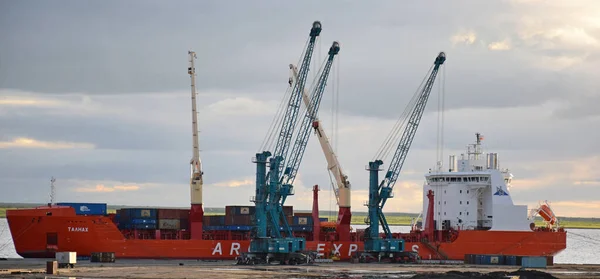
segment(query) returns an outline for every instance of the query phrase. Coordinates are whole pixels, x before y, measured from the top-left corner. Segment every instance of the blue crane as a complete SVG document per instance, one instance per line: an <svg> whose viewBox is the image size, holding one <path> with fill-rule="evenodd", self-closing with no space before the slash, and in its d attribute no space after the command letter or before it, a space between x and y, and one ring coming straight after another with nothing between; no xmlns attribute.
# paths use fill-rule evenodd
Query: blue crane
<svg viewBox="0 0 600 279"><path fill-rule="evenodd" d="M322 29L320 21L314 21L310 32L309 39L302 61L299 78L292 91L285 113L274 153L267 151L261 153L257 153L254 161L257 165L256 176L256 186L254 201L255 205L256 238L266 238L270 232L279 235L279 226L269 226L269 221L273 219L268 217L270 210L272 198L268 198L272 195L275 196L277 189L271 189L268 184L267 178L274 179L279 180L280 166L289 147L293 131L295 127L298 111L300 107L300 101L307 77L316 40ZM267 163L269 163L269 175L267 176Z"/></svg>
<svg viewBox="0 0 600 279"><path fill-rule="evenodd" d="M256 234L252 239L250 245L250 251L241 255L238 259L238 264L261 263L268 263L272 260L293 264L310 261L314 254L301 252L306 248L305 239L294 237L283 212L283 206L287 197L293 194L293 182L301 162L310 134L312 123L316 118L319 106L334 58L339 53L339 44L335 41L330 49L328 58L311 95L311 104L307 109L290 155L291 159L283 172L284 166L294 130L298 121L297 117L316 39L321 30L321 25L317 20L311 29L309 42L303 57L298 80L293 87L287 107L281 123L281 128L278 134L276 146L273 153L266 151L256 154L257 171L256 184L255 210L256 222ZM286 237L282 237L280 223L282 223ZM267 161L269 170L267 174Z"/></svg>
<svg viewBox="0 0 600 279"><path fill-rule="evenodd" d="M328 56L327 60L315 87L310 97L310 102L306 111L295 142L290 154L291 156L287 163L284 173L279 181L280 189L280 195L277 197L280 204L277 208L279 211L279 216L282 217L284 228L288 235L291 235L291 231L281 209L288 195L293 194L293 183L297 174L309 139L313 128L313 122L317 120L318 112L323 95L335 56L339 53L340 47L338 42L333 42L328 52Z"/></svg>
<svg viewBox="0 0 600 279"><path fill-rule="evenodd" d="M370 175L369 180L369 191L368 216L369 224L368 231L365 235L365 242L364 247L365 257L370 254L371 256L375 255L380 259L384 257L393 257L404 250L404 243L402 239L392 239L392 235L384 214L382 210L388 198L393 198L392 191L408 153L423 114L440 66L445 62L446 57L444 52L440 52L436 58L433 66L424 85L407 107L407 120L400 139L388 169L383 180L379 183L379 175L380 167L383 163L382 159L377 159L373 161L369 162L368 169ZM379 225L381 225L386 237L382 239L379 235Z"/></svg>

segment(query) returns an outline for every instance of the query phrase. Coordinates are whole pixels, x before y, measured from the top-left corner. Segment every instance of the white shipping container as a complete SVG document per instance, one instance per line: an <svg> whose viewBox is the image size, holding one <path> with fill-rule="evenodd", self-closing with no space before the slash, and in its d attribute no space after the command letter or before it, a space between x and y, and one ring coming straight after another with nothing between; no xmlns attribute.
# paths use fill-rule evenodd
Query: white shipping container
<svg viewBox="0 0 600 279"><path fill-rule="evenodd" d="M59 264L75 264L76 262L77 253L75 252L56 252L55 255L56 260L58 263Z"/></svg>
<svg viewBox="0 0 600 279"><path fill-rule="evenodd" d="M180 220L178 219L160 219L159 221L158 228L161 229L171 229L176 230L180 229Z"/></svg>

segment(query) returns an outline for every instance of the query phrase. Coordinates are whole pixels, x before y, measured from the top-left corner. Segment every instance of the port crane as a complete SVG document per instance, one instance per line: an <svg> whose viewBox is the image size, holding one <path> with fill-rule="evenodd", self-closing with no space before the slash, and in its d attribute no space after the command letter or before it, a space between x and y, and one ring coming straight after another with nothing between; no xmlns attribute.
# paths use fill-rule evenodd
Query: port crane
<svg viewBox="0 0 600 279"><path fill-rule="evenodd" d="M301 237L294 237L283 212L283 206L288 196L293 195L293 183L296 177L310 134L311 125L318 112L319 106L334 58L339 52L339 43L334 42L329 50L327 60L311 95L311 103L307 108L289 157L288 154L292 137L296 125L300 104L316 40L322 30L320 21L315 21L312 26L308 43L302 59L298 81L293 88L283 117L273 153L266 151L256 154L254 161L257 165L256 180L256 195L252 200L255 204L255 233L251 240L249 252L241 254L237 260L237 264L245 264L268 263L275 261L292 264L310 262L316 254L306 252L306 240ZM281 234L281 230L285 232L285 236ZM267 162L269 169L267 173Z"/></svg>
<svg viewBox="0 0 600 279"><path fill-rule="evenodd" d="M313 121L312 126L318 139L326 159L328 165L327 168L333 176L336 182L334 186L334 191L339 209L338 217L336 225L336 233L338 241L350 241L351 204L351 184L347 177L342 170L341 165L319 120L316 116ZM298 71L296 65L290 64L291 75L289 83L291 87L298 80ZM309 94L304 89L303 96L303 100L306 107L308 108L310 104ZM319 220L313 220L316 224Z"/></svg>
<svg viewBox="0 0 600 279"><path fill-rule="evenodd" d="M376 258L379 262L383 258L387 258L393 261L402 255L404 248L404 241L400 239L392 239L392 234L382 210L388 198L393 198L392 191L404 163L417 130L438 72L446 59L445 52L440 52L436 58L426 77L424 85L415 94L397 123L373 161L369 162L367 170L369 171L369 195L367 224L369 225L365 232L364 251L357 253L359 261L368 261ZM383 164L383 157L391 150L392 144L402 130L401 136L388 169L383 180L379 181L379 174L380 168ZM382 238L379 233L379 225L383 227L384 237Z"/></svg>
<svg viewBox="0 0 600 279"><path fill-rule="evenodd" d="M197 123L196 94L196 77L194 61L197 57L195 51L188 51L189 61L188 74L190 75L191 83L192 118L192 158L190 161L191 175L190 180L191 202L190 221L191 239L202 239L203 231L203 213L202 199L203 175L202 166L199 153L198 128Z"/></svg>

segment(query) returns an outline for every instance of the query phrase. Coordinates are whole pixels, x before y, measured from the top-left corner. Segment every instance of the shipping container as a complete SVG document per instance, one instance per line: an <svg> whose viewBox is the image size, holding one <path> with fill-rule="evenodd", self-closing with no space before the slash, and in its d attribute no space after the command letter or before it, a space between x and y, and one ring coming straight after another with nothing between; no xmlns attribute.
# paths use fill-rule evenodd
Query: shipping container
<svg viewBox="0 0 600 279"><path fill-rule="evenodd" d="M547 264L547 259L548 258L544 257L522 256L522 264L521 266L525 268L546 268Z"/></svg>
<svg viewBox="0 0 600 279"><path fill-rule="evenodd" d="M157 209L147 208L124 208L119 211L119 212L121 216L121 220L134 219L156 219L157 217Z"/></svg>
<svg viewBox="0 0 600 279"><path fill-rule="evenodd" d="M312 213L310 212L296 212L295 211L294 216L300 216L304 217L308 216L312 216Z"/></svg>
<svg viewBox="0 0 600 279"><path fill-rule="evenodd" d="M214 215L212 216L205 216L203 217L203 221L204 225L212 226L216 226L225 225L225 222L226 216L220 215Z"/></svg>
<svg viewBox="0 0 600 279"><path fill-rule="evenodd" d="M180 223L181 222L180 219L159 219L158 224L158 229L161 229L178 230L181 228Z"/></svg>
<svg viewBox="0 0 600 279"><path fill-rule="evenodd" d="M152 219L131 219L131 224L156 224L157 222L156 220Z"/></svg>
<svg viewBox="0 0 600 279"><path fill-rule="evenodd" d="M184 218L180 219L180 229L183 230L188 230L189 228L189 219L187 218Z"/></svg>
<svg viewBox="0 0 600 279"><path fill-rule="evenodd" d="M509 255L505 256L505 265L510 265L514 266L517 265L517 257L513 255Z"/></svg>
<svg viewBox="0 0 600 279"><path fill-rule="evenodd" d="M311 226L313 225L313 221L312 216L294 216L294 223L292 224L296 225Z"/></svg>
<svg viewBox="0 0 600 279"><path fill-rule="evenodd" d="M155 223L139 223L135 224L131 223L128 223L124 224L119 224L119 229L129 229L148 230L154 230L157 228L157 224Z"/></svg>
<svg viewBox="0 0 600 279"><path fill-rule="evenodd" d="M160 219L180 219L181 209L175 209L159 208L156 213L159 220Z"/></svg>
<svg viewBox="0 0 600 279"><path fill-rule="evenodd" d="M313 229L313 227L311 226L304 226L301 225L297 226L291 226L292 231L298 232L299 231L312 231Z"/></svg>
<svg viewBox="0 0 600 279"><path fill-rule="evenodd" d="M245 206L226 206L226 215L230 216L237 215L254 215L255 213L255 207L251 205L247 205Z"/></svg>
<svg viewBox="0 0 600 279"><path fill-rule="evenodd" d="M60 202L62 203L57 203L57 205L62 206L69 206L75 209L76 214L79 215L106 215L107 213L107 204L105 203L78 203L64 202Z"/></svg>
<svg viewBox="0 0 600 279"><path fill-rule="evenodd" d="M283 206L283 212L285 216L293 216L293 206Z"/></svg>
<svg viewBox="0 0 600 279"><path fill-rule="evenodd" d="M226 216L225 221L225 225L254 225L254 221L255 217L254 215L236 215L232 216Z"/></svg>

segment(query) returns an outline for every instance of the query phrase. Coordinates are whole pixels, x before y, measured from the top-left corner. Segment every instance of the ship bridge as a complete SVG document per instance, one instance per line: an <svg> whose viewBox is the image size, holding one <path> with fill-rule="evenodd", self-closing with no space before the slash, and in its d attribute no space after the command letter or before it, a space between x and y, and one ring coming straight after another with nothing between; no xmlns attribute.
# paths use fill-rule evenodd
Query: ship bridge
<svg viewBox="0 0 600 279"><path fill-rule="evenodd" d="M426 180L423 187L423 216L427 216L429 200L426 195L430 189L434 192L434 227L439 230L455 229L462 230L529 231L531 223L528 219L527 205L514 205L509 189L513 176L507 169L503 170L499 168L497 153L483 153L481 149L482 136L477 133L477 142L467 146L467 152L457 160L455 155L449 156L449 169L430 170L425 176ZM422 224L425 228L426 219Z"/></svg>

